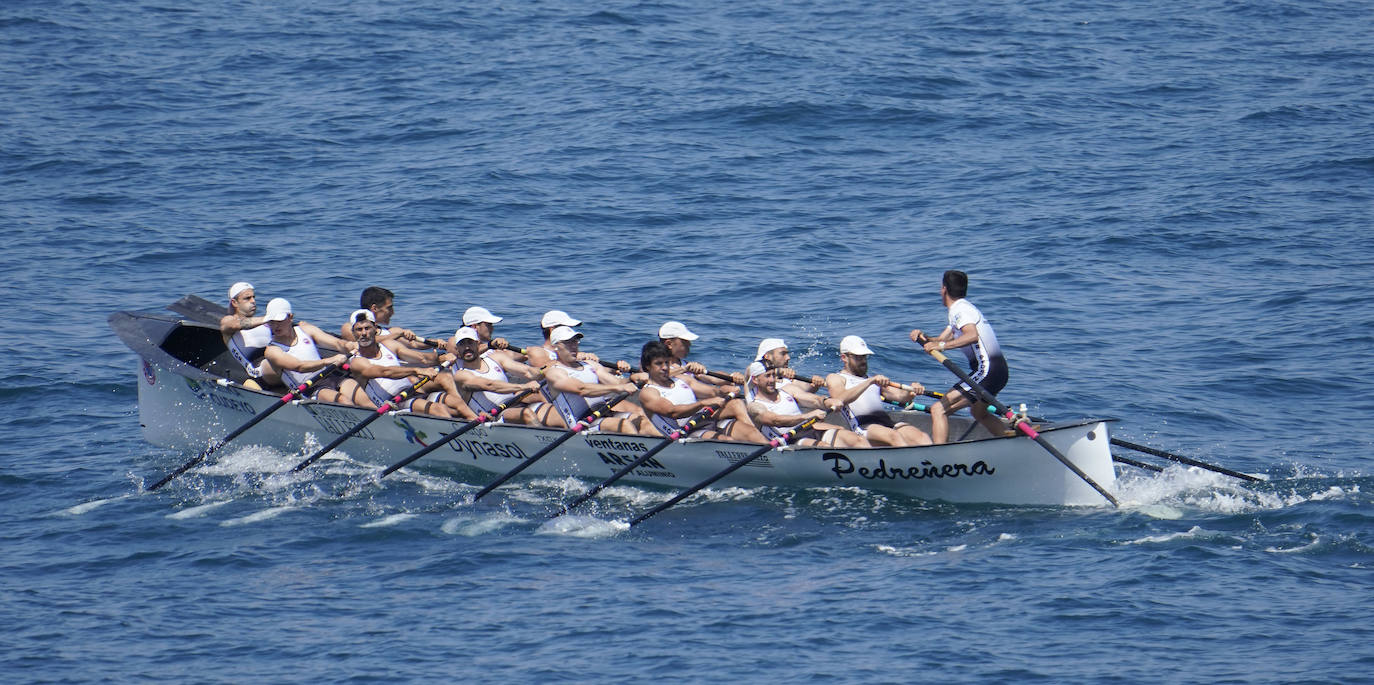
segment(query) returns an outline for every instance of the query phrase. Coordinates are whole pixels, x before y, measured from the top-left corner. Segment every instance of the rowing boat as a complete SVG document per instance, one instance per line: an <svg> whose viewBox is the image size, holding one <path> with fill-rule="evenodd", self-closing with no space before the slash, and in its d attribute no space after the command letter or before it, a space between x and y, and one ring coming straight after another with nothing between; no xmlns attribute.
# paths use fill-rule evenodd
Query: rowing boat
<svg viewBox="0 0 1374 685"><path fill-rule="evenodd" d="M1103 505L1104 498L1035 442L1022 437L990 436L977 426L969 437L944 445L913 447L830 448L785 446L749 463L718 483L720 487L776 486L790 488L850 486L945 502L1029 505ZM200 316L186 302L205 302L190 296L168 308L184 314L180 317L151 312L119 312L109 316L110 325L125 344L140 357L139 412L146 441L176 450L197 450L280 401L280 395L243 387L241 370L227 350L209 311ZM558 429L497 423L481 425L431 453L420 464L447 469L479 485L506 471L564 434ZM374 410L298 399L247 431L237 442L269 446L289 453L332 440L368 417ZM527 476L568 476L601 481L660 442L658 438L592 431L575 437L529 468ZM701 481L755 451L752 444L688 438L674 443L623 478L627 482L682 488ZM383 420L373 422L339 448L353 458L377 464L392 464L463 424L458 421L405 412L392 412ZM1040 425L1039 433L1097 483L1110 490L1115 479L1106 420L1092 419ZM929 429L928 415L911 411L892 411L893 418ZM970 427L968 419L953 417L951 436Z"/></svg>

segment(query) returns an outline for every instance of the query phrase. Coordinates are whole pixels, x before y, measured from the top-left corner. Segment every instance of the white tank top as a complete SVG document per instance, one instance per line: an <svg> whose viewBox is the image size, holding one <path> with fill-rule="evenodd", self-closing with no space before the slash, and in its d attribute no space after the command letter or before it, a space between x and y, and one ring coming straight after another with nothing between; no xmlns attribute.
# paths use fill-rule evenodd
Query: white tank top
<svg viewBox="0 0 1374 685"><path fill-rule="evenodd" d="M271 341L271 331L269 326L263 324L253 328L241 330L231 337L227 346L232 356L243 366L249 377L259 379L262 375L261 366L264 350Z"/></svg>
<svg viewBox="0 0 1374 685"><path fill-rule="evenodd" d="M381 378L374 378L369 380L364 389L366 394L379 407L410 385L409 381L405 379ZM379 344L380 352L378 358L361 357L373 364L389 367L400 367L401 363L398 357L387 346Z"/></svg>
<svg viewBox="0 0 1374 685"><path fill-rule="evenodd" d="M884 413L884 407L879 386L872 384L861 395L852 402L842 408L840 412L850 425L851 429L857 431L861 429L858 418L872 414L879 414ZM846 382L846 388L851 388L867 380L844 372L843 372L839 372Z"/></svg>
<svg viewBox="0 0 1374 685"><path fill-rule="evenodd" d="M779 390L777 400L771 402L765 399L760 393L753 396L752 401L761 404L769 411L775 414L800 416L803 412L795 399L788 393ZM761 424L757 426L766 438L779 438L786 432L786 428L779 428Z"/></svg>
<svg viewBox="0 0 1374 685"><path fill-rule="evenodd" d="M670 386L666 388L658 385L653 385L663 398L675 405L685 405L694 403L698 399L688 383L683 378L672 378ZM686 424L691 416L686 416L676 419L663 415L650 413L649 417L652 424L666 436Z"/></svg>
<svg viewBox="0 0 1374 685"><path fill-rule="evenodd" d="M285 350L289 355L303 361L313 361L322 359L312 338L297 325L293 330L296 342L291 346L272 340L270 344ZM281 375L284 382L288 387L293 388L297 387L314 374L282 369Z"/></svg>
<svg viewBox="0 0 1374 685"><path fill-rule="evenodd" d="M480 359L485 367L486 371L454 367L454 372L461 371L466 371L480 377L501 382L509 382L509 377L499 363L490 357L490 351L481 355ZM499 393L488 391L478 391L473 393L469 404L478 411L490 411L513 397L514 393Z"/></svg>
<svg viewBox="0 0 1374 685"><path fill-rule="evenodd" d="M588 398L575 394L557 391L552 384L546 384L544 389L553 393L552 398L553 405L561 414L569 426L575 425L584 414L588 413L590 409L604 404L609 398L604 396ZM587 384L600 384L595 368L588 362L580 362L578 367L560 366L574 379Z"/></svg>

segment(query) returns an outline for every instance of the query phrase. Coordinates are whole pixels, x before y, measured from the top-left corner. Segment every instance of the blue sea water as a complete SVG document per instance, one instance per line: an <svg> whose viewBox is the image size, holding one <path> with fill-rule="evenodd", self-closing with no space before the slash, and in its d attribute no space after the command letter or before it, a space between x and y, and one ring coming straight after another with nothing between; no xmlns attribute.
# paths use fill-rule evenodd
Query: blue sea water
<svg viewBox="0 0 1374 685"><path fill-rule="evenodd" d="M9 681L486 681L1015 682L1370 682L1374 659L1370 376L1374 366L1374 258L1367 246L1374 182L1374 55L1367 2L1110 3L1088 0L958 2L396 2L11 0L0 6L0 265L9 288L0 388L6 438L0 468L0 666ZM452 331L465 307L480 303L506 318L497 332L529 343L544 309L561 308L586 321L587 349L629 358L664 319L679 319L700 335L693 356L713 367L741 368L762 336L785 337L806 373L835 369L839 338L858 333L875 349L874 371L939 387L952 379L905 338L911 327L940 328L939 274L953 267L970 272L970 295L996 326L1013 370L1005 396L1046 417L1116 416L1115 435L1270 478L1259 486L1173 465L1160 475L1121 467L1120 510L946 505L844 488L716 488L629 531L615 525L672 494L644 487L614 487L588 515L554 526L542 519L584 485L571 480L521 479L473 507L475 483L417 466L339 499L324 495L370 471L345 455L298 479L262 479L300 457L245 443L156 493L142 488L189 457L142 441L136 398L137 361L104 322L117 309L159 309L189 291L219 301L234 280L291 300L304 319L337 327L368 284L397 292L397 322L432 334Z"/></svg>

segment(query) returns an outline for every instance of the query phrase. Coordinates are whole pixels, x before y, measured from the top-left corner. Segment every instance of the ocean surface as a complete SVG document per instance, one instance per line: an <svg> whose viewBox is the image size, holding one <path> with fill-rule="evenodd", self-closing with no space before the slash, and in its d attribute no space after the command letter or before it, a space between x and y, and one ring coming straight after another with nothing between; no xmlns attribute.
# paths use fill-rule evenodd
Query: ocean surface
<svg viewBox="0 0 1374 685"><path fill-rule="evenodd" d="M1374 43L1367 1L1114 3L1098 1L581 2L8 0L0 5L0 271L5 275L0 466L0 670L7 682L650 682L1374 682L1374 407L1367 384L1374 370ZM1004 397L1051 418L1112 417L1115 436L1269 478L1259 485L1169 463L1161 474L1120 466L1120 509L949 505L845 488L714 488L628 531L623 522L673 493L637 485L612 488L593 509L555 526L543 519L586 482L521 478L473 506L476 483L419 464L339 499L326 494L373 471L343 451L298 478L264 479L302 456L236 442L204 466L154 493L144 488L192 455L144 442L135 394L140 360L111 333L105 317L118 310L158 310L189 292L220 302L239 279L292 302L299 317L335 329L371 284L397 293L395 324L447 335L473 303L505 316L497 332L528 345L543 311L559 307L586 321L584 349L627 359L669 318L700 334L692 355L713 368L742 369L761 337L784 337L805 373L837 370L839 338L859 333L875 351L873 371L942 388L953 376L906 340L909 329L944 326L938 279L947 268L970 273L970 297L994 324L1013 369Z"/></svg>

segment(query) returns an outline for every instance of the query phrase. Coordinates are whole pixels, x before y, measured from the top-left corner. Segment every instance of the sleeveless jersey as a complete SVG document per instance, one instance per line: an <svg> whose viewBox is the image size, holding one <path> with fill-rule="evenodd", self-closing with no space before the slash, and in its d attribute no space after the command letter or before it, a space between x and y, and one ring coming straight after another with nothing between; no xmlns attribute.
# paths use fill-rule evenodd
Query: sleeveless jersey
<svg viewBox="0 0 1374 685"><path fill-rule="evenodd" d="M573 426L591 409L605 403L610 398L606 397L596 397L586 398L577 394L557 391L552 384L545 384L546 395L550 395L553 406L557 409L569 426ZM578 368L562 367L572 378L586 384L599 384L599 379L594 367L589 362L580 362Z"/></svg>
<svg viewBox="0 0 1374 685"><path fill-rule="evenodd" d="M795 399L790 394L778 390L778 399L770 402L761 395L756 394L751 401L761 404L769 411L775 414L801 416L803 412ZM786 431L786 427L781 428L759 424L758 427L765 437L771 439L781 437ZM796 423L801 423L800 418Z"/></svg>
<svg viewBox="0 0 1374 685"><path fill-rule="evenodd" d="M663 398L675 405L683 405L695 403L698 399L687 382L680 377L671 379L671 386L666 388L657 385L653 386ZM677 419L663 415L650 413L649 418L652 424L666 436L686 424L691 416L685 416Z"/></svg>
<svg viewBox="0 0 1374 685"><path fill-rule="evenodd" d="M368 397L379 407L403 390L410 386L410 382L405 379L381 378L373 378L364 386L364 390ZM379 366L394 367L402 366L399 358L387 346L379 344L380 353L377 359L362 357L371 363Z"/></svg>
<svg viewBox="0 0 1374 685"><path fill-rule="evenodd" d="M313 361L322 359L312 338L298 326L293 328L296 340L295 344L289 346L276 340L270 341L271 345L281 348L293 357L303 361ZM281 374L284 383L292 388L296 387L315 374L282 369Z"/></svg>
<svg viewBox="0 0 1374 685"><path fill-rule="evenodd" d="M474 391L468 404L478 412L489 411L513 397L513 393L499 393L488 391ZM454 367L454 372L466 371L480 377L501 382L509 382L509 378L501 365L491 358L490 350L479 357L487 367L486 371Z"/></svg>
<svg viewBox="0 0 1374 685"><path fill-rule="evenodd" d="M859 424L862 418L873 415L885 415L880 388L874 383L864 390L859 397L849 404L840 409L840 413L847 421L850 428L856 432L861 432L864 428ZM843 372L839 372L846 382L846 388L850 388L867 380L844 372Z"/></svg>
<svg viewBox="0 0 1374 685"><path fill-rule="evenodd" d="M233 335L230 339L227 346L233 358L241 364L250 378L258 378L262 376L261 366L264 350L271 341L272 334L269 326L263 324L253 328L241 330Z"/></svg>

